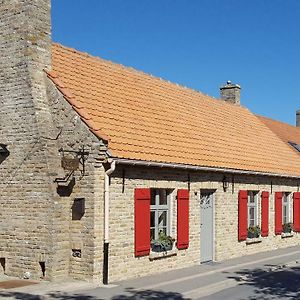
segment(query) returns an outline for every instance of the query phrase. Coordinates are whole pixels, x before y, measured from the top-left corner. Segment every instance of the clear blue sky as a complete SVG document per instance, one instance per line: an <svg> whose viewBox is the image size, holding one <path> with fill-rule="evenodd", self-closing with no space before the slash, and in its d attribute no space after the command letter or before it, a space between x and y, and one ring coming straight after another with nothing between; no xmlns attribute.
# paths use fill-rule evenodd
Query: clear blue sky
<svg viewBox="0 0 300 300"><path fill-rule="evenodd" d="M53 40L67 46L119 63L192 88L215 97L219 97L219 86L229 80L242 86L242 104L258 114L267 116L295 125L295 111L300 108L300 0L97 0L52 0L52 16Z"/></svg>

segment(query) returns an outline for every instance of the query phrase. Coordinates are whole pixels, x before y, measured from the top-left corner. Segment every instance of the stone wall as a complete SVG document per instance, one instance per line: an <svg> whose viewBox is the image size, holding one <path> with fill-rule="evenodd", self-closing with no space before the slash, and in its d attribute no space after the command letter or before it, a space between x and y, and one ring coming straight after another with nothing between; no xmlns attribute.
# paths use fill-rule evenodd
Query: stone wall
<svg viewBox="0 0 300 300"><path fill-rule="evenodd" d="M59 153L60 157L64 156L68 158L73 158L77 156L76 152L83 150L86 152L78 170L74 174L66 183L59 183L56 188L60 195L60 200L64 205L64 217L66 220L66 227L61 228L65 235L67 256L69 260L69 276L79 279L92 280L101 282L102 278L103 226L104 172L104 168L102 163L106 161L105 153L106 149L106 145L95 136L82 121L79 116L56 88L49 80L47 87L48 96L52 115L59 134L57 141L60 149L65 151ZM79 218L72 219L72 209L75 199L80 199L84 197L85 209L83 216ZM81 250L81 257L74 257L71 250ZM64 171L60 178L67 176L69 171Z"/></svg>
<svg viewBox="0 0 300 300"><path fill-rule="evenodd" d="M30 272L33 277L38 277L42 275L41 268L39 262L47 260L47 264L51 264L54 258L50 258L50 253L54 253L58 250L52 245L54 231L51 224L55 223L54 186L50 184L55 176L52 166L58 163L51 150L56 146L56 142L48 138L54 135L51 116L47 102L45 83L46 78L43 71L44 66L50 66L50 10L49 1L31 1L1 0L0 5L0 45L1 49L0 70L0 139L1 143L7 144L10 154L0 165L0 203L1 207L0 218L0 256L5 262L5 270L8 275L22 276L25 271ZM58 267L57 272L64 272Z"/></svg>
<svg viewBox="0 0 300 300"><path fill-rule="evenodd" d="M0 161L0 260L5 269L5 274L22 277L28 271L33 279L43 277L43 263L46 269L45 278L53 280L70 276L78 278L96 279L100 280L102 271L102 254L103 170L100 151L106 148L88 129L67 102L57 91L44 72L44 68L51 68L51 51L50 0L0 0L0 46L1 50L0 69L0 143L7 144L10 155ZM55 180L67 176L69 172L61 168L62 153L59 149L78 152L83 146L88 155L85 156L85 173L81 164L78 170L71 176L67 182L58 184ZM72 220L72 206L75 198L85 198L85 212L80 220ZM72 249L81 250L81 258L72 256ZM76 152L64 152L70 158L76 157ZM4 271L0 265L0 273Z"/></svg>
<svg viewBox="0 0 300 300"><path fill-rule="evenodd" d="M274 234L274 192L279 191L294 192L298 190L297 180L280 179L255 176L236 176L227 175L229 182L229 189L224 193L222 181L224 174L213 173L180 171L173 169L133 167L118 165L117 170L112 174L110 190L111 190L110 223L110 242L109 271L110 281L115 281L127 278L143 276L169 270L200 264L200 204L199 197L201 189L215 189L215 206L214 211L215 233L214 241L215 251L215 260L219 261L235 257L299 244L300 240L300 234L295 233L293 237L284 239ZM136 258L134 254L134 188L169 188L174 190L172 200L172 236L176 239L177 224L176 199L177 189L186 189L190 186L190 244L188 250L178 250L176 256L168 257L151 261L148 256ZM263 239L260 243L247 245L245 241L238 243L238 193L241 189L259 191L270 191L269 236Z"/></svg>

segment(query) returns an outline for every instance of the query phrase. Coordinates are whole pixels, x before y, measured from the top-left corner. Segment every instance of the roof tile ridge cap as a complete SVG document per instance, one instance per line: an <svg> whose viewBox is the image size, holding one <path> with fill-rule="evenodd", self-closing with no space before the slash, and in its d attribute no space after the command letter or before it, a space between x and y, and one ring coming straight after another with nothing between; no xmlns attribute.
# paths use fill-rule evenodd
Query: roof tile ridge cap
<svg viewBox="0 0 300 300"><path fill-rule="evenodd" d="M80 117L93 133L97 136L106 141L110 141L110 137L102 132L100 128L97 128L89 115L84 109L84 107L79 105L76 99L70 91L66 87L62 87L57 84L57 82L62 82L59 78L58 74L54 71L50 71L45 69L44 70L48 77L55 85L58 89L63 95L63 96L69 103L73 108L79 115Z"/></svg>
<svg viewBox="0 0 300 300"><path fill-rule="evenodd" d="M52 42L52 45L56 46L76 54L83 55L86 57L106 63L111 65L115 67L119 67L127 71L129 71L145 76L149 79L155 79L163 82L173 87L178 88L179 88L184 91L187 91L193 94L198 96L200 95L210 99L208 100L214 100L221 104L229 105L233 105L235 104L230 103L227 101L216 98L201 91L185 86L185 85L170 81L161 77L153 75L154 74L143 72L145 71L138 70L133 67L124 65L120 63L117 63L107 59L104 59L98 56L92 55L86 52L80 51L74 48L62 45L62 44L54 42ZM244 106L242 105L238 105L240 106L235 105L235 106L244 108Z"/></svg>
<svg viewBox="0 0 300 300"><path fill-rule="evenodd" d="M169 80L158 76L152 75L154 74L143 72L145 71L138 70L133 67L124 65L120 63L117 63L107 59L104 59L98 56L92 55L86 52L80 51L74 48L62 45L62 44L54 42L52 42L52 45L56 46L71 52L76 53L80 55L83 55L92 59L107 63L113 66L122 68L123 69L145 76L152 79L153 78L161 81L177 88L181 88L182 90L186 90L190 92L202 95L206 97L208 97L212 100L219 100L219 99L207 94L203 92L184 85L179 83L169 81Z"/></svg>

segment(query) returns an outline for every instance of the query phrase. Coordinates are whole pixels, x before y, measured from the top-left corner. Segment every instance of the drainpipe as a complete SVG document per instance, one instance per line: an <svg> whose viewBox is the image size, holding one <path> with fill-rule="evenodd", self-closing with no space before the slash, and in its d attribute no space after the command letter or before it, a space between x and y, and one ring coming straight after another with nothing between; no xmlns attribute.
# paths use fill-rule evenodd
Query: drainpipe
<svg viewBox="0 0 300 300"><path fill-rule="evenodd" d="M117 161L110 161L111 164L109 169L105 171L104 186L104 241L103 250L104 254L103 267L103 284L108 284L108 263L109 243L109 195L110 197L109 190L109 177L111 173L115 170L116 162Z"/></svg>

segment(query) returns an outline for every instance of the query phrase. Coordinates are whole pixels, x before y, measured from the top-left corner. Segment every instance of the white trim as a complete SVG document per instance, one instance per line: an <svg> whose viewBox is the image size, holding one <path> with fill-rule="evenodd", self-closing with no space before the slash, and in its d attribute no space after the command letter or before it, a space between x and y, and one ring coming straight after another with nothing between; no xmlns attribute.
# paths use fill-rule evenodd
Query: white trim
<svg viewBox="0 0 300 300"><path fill-rule="evenodd" d="M118 164L134 165L133 166L138 165L150 167L157 167L164 168L162 167L170 168L174 168L190 170L202 171L206 171L219 172L233 174L245 174L250 175L269 176L274 177L289 178L300 179L300 175L293 175L274 173L262 172L258 171L242 170L227 168L222 168L210 167L190 165L185 164L169 163L157 162L140 160L121 158L114 157L114 158Z"/></svg>
<svg viewBox="0 0 300 300"><path fill-rule="evenodd" d="M287 208L287 221L286 223L292 223L292 212L291 214L292 207L291 203L292 197L291 198L292 194L289 192L283 192L282 207L282 220L284 220L284 206L288 207ZM287 200L286 205L284 203L284 196L285 196ZM282 222L283 223L284 225L284 222Z"/></svg>
<svg viewBox="0 0 300 300"><path fill-rule="evenodd" d="M154 211L155 213L154 235L154 239L158 239L158 233L159 225L158 221L159 217L159 212L161 211L166 212L166 226L162 226L167 228L166 229L166 235L171 235L170 232L171 232L170 215L171 211L170 210L171 195L173 191L172 189L168 188L158 188L154 187L156 188L150 188L151 193L150 206L150 219L151 217L151 212ZM159 202L160 197L160 193L159 191L166 191L166 198L167 204L164 204L160 205ZM156 193L155 196L155 204L151 205L152 195L153 191L158 191L157 195ZM152 228L150 223L150 230Z"/></svg>
<svg viewBox="0 0 300 300"><path fill-rule="evenodd" d="M250 225L249 223L250 221L249 208L254 208L254 222L253 226L259 226L259 212L258 208L259 204L259 196L258 198L259 193L258 191L250 190L248 190L247 193L247 225L249 229ZM249 202L251 195L252 194L254 198L254 203L250 203L250 200Z"/></svg>

